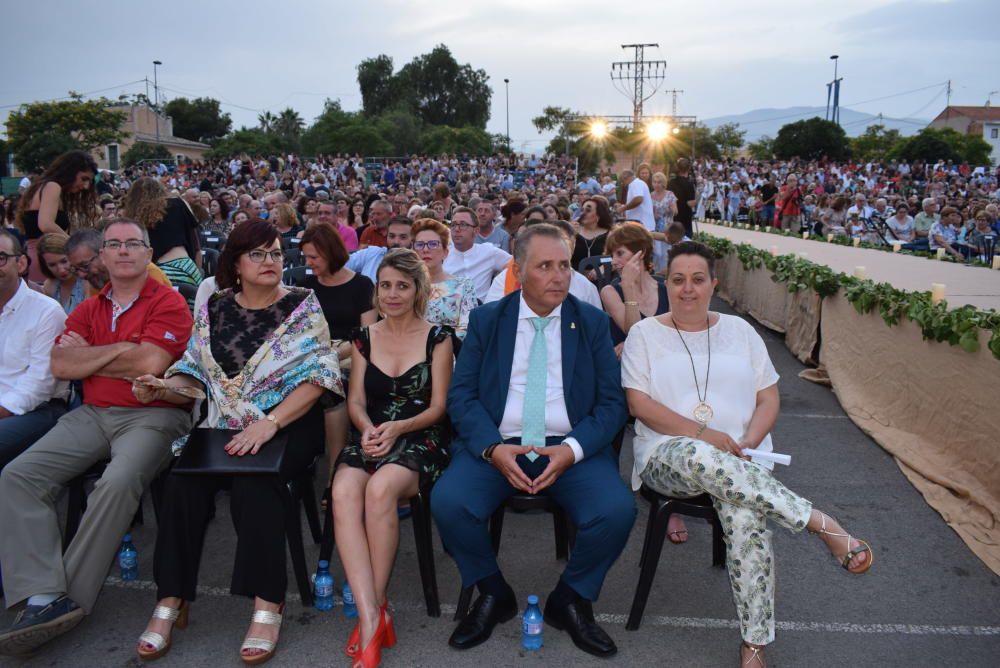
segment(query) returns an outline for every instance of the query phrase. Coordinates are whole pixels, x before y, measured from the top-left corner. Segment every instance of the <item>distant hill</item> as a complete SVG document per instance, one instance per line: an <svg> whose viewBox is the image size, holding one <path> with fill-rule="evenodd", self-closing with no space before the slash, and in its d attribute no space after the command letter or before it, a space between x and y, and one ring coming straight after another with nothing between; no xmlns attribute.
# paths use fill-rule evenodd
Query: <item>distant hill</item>
<svg viewBox="0 0 1000 668"><path fill-rule="evenodd" d="M774 137L783 125L817 116L824 119L826 112L825 107L791 107L780 109L757 109L740 114L704 119L699 122L713 129L725 123L740 123L740 129L746 131L746 141L754 141L765 135ZM877 115L856 111L842 107L840 111L841 123L848 136L857 136L863 133L868 126L881 123L890 129L898 129L903 136L913 135L928 124L928 119L895 119L885 118L880 121Z"/></svg>

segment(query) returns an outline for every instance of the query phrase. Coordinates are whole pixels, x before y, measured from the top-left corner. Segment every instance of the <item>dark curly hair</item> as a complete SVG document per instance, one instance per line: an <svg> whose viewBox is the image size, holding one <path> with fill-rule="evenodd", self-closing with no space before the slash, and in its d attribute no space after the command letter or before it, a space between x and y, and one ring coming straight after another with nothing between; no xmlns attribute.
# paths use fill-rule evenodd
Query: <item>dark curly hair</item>
<svg viewBox="0 0 1000 668"><path fill-rule="evenodd" d="M230 288L237 292L241 289L237 282L237 267L240 256L249 251L264 246L270 246L276 240L280 238L280 234L273 225L262 219L256 217L235 227L227 238L225 247L220 255L215 275L217 285L219 290Z"/></svg>
<svg viewBox="0 0 1000 668"><path fill-rule="evenodd" d="M89 188L77 193L69 192L76 180L77 174L81 172L90 172L95 178L98 171L96 160L86 151L73 150L64 153L55 159L36 181L32 183L20 199L17 217L17 225L23 231L23 215L28 209L35 195L49 183L57 183L62 188L61 197L62 209L78 224L91 224L97 217L97 197L96 184L93 177Z"/></svg>

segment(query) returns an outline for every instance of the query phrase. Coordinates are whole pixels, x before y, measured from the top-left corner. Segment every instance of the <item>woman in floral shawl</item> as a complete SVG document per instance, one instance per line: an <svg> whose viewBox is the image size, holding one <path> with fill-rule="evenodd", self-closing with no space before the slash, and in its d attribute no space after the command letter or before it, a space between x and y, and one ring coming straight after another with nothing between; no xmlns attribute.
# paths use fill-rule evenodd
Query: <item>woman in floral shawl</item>
<svg viewBox="0 0 1000 668"><path fill-rule="evenodd" d="M169 475L166 483L155 552L154 571L159 601L146 632L141 635L137 651L143 659L160 657L169 649L171 626L186 624L188 604L195 599L198 566L206 527L215 494L225 483L231 483L231 511L238 538L231 593L255 598L255 615L240 654L245 664L261 663L272 656L277 639L286 587L284 485L303 474L323 449L323 422L318 400L325 391L343 399L337 356L331 347L328 326L318 301L311 290L287 288L281 284L282 256L279 233L265 221L251 221L234 230L220 258L216 279L222 288L199 310L186 354L165 373L166 381L146 375L136 380L132 390L142 402L163 399L181 404L189 400L175 391L204 390L207 416L198 427L238 431L225 448L231 456L253 456L279 433L288 436L280 475L195 476Z"/></svg>

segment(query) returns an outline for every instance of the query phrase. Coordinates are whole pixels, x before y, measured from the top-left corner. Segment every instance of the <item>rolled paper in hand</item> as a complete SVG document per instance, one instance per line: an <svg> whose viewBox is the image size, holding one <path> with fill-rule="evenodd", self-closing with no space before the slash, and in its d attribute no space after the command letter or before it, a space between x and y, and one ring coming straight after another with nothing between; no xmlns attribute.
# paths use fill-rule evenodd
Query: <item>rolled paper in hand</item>
<svg viewBox="0 0 1000 668"><path fill-rule="evenodd" d="M830 233L826 235L827 242L832 242L834 238L835 235L832 233Z"/></svg>
<svg viewBox="0 0 1000 668"><path fill-rule="evenodd" d="M893 252L895 253L899 253L901 249L902 244L903 243L897 240L892 242Z"/></svg>
<svg viewBox="0 0 1000 668"><path fill-rule="evenodd" d="M770 249L770 254L775 257L777 257L779 253L779 250L777 246L771 246Z"/></svg>
<svg viewBox="0 0 1000 668"><path fill-rule="evenodd" d="M942 301L945 297L946 285L942 283L931 283L931 297L932 303L936 304Z"/></svg>
<svg viewBox="0 0 1000 668"><path fill-rule="evenodd" d="M939 260L943 260L945 256L946 252L946 249L942 248L938 248L937 250L936 248L936 258Z"/></svg>
<svg viewBox="0 0 1000 668"><path fill-rule="evenodd" d="M755 449L745 448L741 451L746 455L750 456L752 460L763 461L768 461L787 466L791 464L791 456L786 454L777 453L766 451L762 451Z"/></svg>
<svg viewBox="0 0 1000 668"><path fill-rule="evenodd" d="M856 266L853 273L854 277L862 280L866 279L866 266Z"/></svg>
<svg viewBox="0 0 1000 668"><path fill-rule="evenodd" d="M809 237L809 232L807 231L803 232L802 233L802 239L808 239Z"/></svg>
<svg viewBox="0 0 1000 668"><path fill-rule="evenodd" d="M854 247L859 247L861 241L860 237L854 237L852 241Z"/></svg>

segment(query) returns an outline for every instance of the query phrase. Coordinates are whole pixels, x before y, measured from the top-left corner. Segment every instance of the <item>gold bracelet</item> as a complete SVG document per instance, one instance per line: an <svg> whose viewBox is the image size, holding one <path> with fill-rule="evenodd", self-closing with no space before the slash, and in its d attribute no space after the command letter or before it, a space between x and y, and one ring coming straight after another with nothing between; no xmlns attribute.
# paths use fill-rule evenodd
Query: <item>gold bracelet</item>
<svg viewBox="0 0 1000 668"><path fill-rule="evenodd" d="M279 421L273 413L265 415L265 419L270 422L275 426L277 430L281 430L281 425Z"/></svg>

